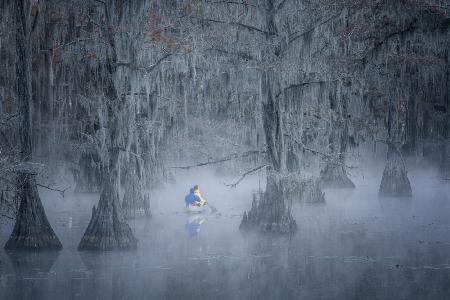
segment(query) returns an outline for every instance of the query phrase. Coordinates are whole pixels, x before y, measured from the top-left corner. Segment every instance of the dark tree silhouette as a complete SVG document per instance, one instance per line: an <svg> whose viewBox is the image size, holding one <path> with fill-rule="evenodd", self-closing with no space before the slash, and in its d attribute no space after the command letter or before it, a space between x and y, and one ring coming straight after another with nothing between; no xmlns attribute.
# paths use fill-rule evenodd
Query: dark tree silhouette
<svg viewBox="0 0 450 300"><path fill-rule="evenodd" d="M23 163L24 167L20 169L17 178L17 196L20 203L13 231L4 248L10 250L23 249L31 249L35 250L46 249L59 249L63 247L55 234L47 218L38 193L35 177L31 162L33 151L32 147L31 94L31 32L30 11L31 9L29 1L23 0L17 0L14 5L16 22L16 62L17 96L21 120L19 125L20 143L21 148L20 157Z"/></svg>
<svg viewBox="0 0 450 300"><path fill-rule="evenodd" d="M105 1L104 5L105 23L103 27L103 35L109 47L105 68L106 72L103 85L103 93L107 100L107 122L109 131L108 160L107 164L102 167L100 200L97 208L93 207L91 220L80 242L78 250L98 250L125 249L137 248L137 240L134 236L130 227L126 222L123 216L118 193L119 181L119 163L120 147L119 143L120 127L120 118L124 104L124 99L120 97L116 88L114 81L117 70L117 56L113 25L111 21L112 16L111 5L111 1Z"/></svg>

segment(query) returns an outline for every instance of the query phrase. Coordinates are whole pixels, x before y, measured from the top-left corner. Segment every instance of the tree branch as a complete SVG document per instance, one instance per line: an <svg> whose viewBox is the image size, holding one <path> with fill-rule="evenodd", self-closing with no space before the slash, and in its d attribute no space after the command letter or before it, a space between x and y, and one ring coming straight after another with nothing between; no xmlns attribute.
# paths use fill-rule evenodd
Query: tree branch
<svg viewBox="0 0 450 300"><path fill-rule="evenodd" d="M33 19L30 32L33 33L37 26L35 25L37 25L40 13L39 14L39 9L37 9L36 14L34 17L34 19Z"/></svg>
<svg viewBox="0 0 450 300"><path fill-rule="evenodd" d="M290 44L299 38L311 32L320 26L327 23L342 14L341 13L340 11L339 13L335 14L330 17L326 19L321 22L315 24L309 28L304 31L300 33L299 32L295 32L290 35L288 39L288 44Z"/></svg>
<svg viewBox="0 0 450 300"><path fill-rule="evenodd" d="M269 35L274 35L278 36L278 34L274 32L270 32L256 27L251 25L245 24L238 22L231 21L231 22L221 20L205 18L202 18L194 16L190 16L190 18L202 21L202 22L206 22L224 24L241 27L251 31L253 31L264 34Z"/></svg>
<svg viewBox="0 0 450 300"><path fill-rule="evenodd" d="M245 1L231 1L219 0L217 1L211 1L206 3L211 4L225 4L240 5L254 7L256 8L257 6L253 4L249 3Z"/></svg>
<svg viewBox="0 0 450 300"><path fill-rule="evenodd" d="M241 59L246 60L252 60L257 61L257 59L253 57L253 56L247 53L242 51L234 52L230 52L226 50L218 48L209 48L204 50L205 51L214 51L225 55L236 56Z"/></svg>
<svg viewBox="0 0 450 300"><path fill-rule="evenodd" d="M315 81L303 82L296 84L292 84L285 88L283 90L276 94L276 98L277 98L284 92L291 89L296 88L297 88L312 84L322 84L332 82L336 82L339 80L332 80L328 81L318 80L320 81Z"/></svg>
<svg viewBox="0 0 450 300"><path fill-rule="evenodd" d="M106 3L105 1L99 0L94 0L92 1L97 2L103 5L107 4Z"/></svg>
<svg viewBox="0 0 450 300"><path fill-rule="evenodd" d="M156 61L152 66L145 68L145 72L150 73L154 69L162 62L169 57L173 55L173 53L168 53L166 54Z"/></svg>
<svg viewBox="0 0 450 300"><path fill-rule="evenodd" d="M165 60L171 56L175 54L173 53L167 53L160 58L152 65L148 67L135 65L131 63L123 62L117 62L116 64L117 66L128 67L132 69L141 70L147 73L148 73L152 72L155 68Z"/></svg>
<svg viewBox="0 0 450 300"><path fill-rule="evenodd" d="M298 141L290 135L288 134L284 134L285 136L290 138L293 141L299 146L303 149L312 153L323 157L328 159L329 163L342 166L349 169L355 169L358 167L353 166L345 165L347 164L337 161L336 162L336 158L330 155L314 149L308 147L302 143Z"/></svg>
<svg viewBox="0 0 450 300"><path fill-rule="evenodd" d="M64 199L64 194L66 190L70 188L70 186L65 188L66 189L60 190L62 189L51 188L50 186L37 183L36 185L43 188L53 191L61 193L61 194Z"/></svg>
<svg viewBox="0 0 450 300"><path fill-rule="evenodd" d="M265 151L251 150L253 151L248 151L241 154L235 153L232 154L226 157L214 160L210 160L192 165L184 166L176 166L170 168L177 169L184 169L186 170L197 167L204 167L202 166L217 164L235 159L247 157L256 154L260 154L265 153Z"/></svg>
<svg viewBox="0 0 450 300"><path fill-rule="evenodd" d="M8 218L6 219L14 220L14 218L5 214L1 213L0 216L1 217Z"/></svg>
<svg viewBox="0 0 450 300"><path fill-rule="evenodd" d="M415 18L414 20L410 22L406 28L399 30L394 31L385 36L384 38L376 42L372 48L368 50L362 58L363 64L365 64L366 63L369 56L371 54L377 51L379 48L393 37L398 35L401 36L406 33L414 31L417 27L415 26L417 21Z"/></svg>
<svg viewBox="0 0 450 300"><path fill-rule="evenodd" d="M247 176L261 169L268 167L269 165L265 164L267 165L262 165L247 171L241 175L241 176L236 182L229 184L224 183L224 185L229 187L234 188Z"/></svg>

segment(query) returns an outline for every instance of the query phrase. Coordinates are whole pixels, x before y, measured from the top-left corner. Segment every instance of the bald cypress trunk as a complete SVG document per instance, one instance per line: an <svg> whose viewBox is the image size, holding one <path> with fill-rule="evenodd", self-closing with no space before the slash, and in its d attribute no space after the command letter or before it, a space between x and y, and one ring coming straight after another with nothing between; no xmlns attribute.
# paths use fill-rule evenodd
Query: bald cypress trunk
<svg viewBox="0 0 450 300"><path fill-rule="evenodd" d="M271 164L267 172L267 180L266 189L258 203L254 202L250 211L245 213L240 225L240 229L247 229L256 228L264 232L283 233L292 233L296 231L297 227L296 222L292 215L290 210L291 202L286 192L290 190L285 186L287 182L283 179L285 168L285 153L283 150L283 135L281 115L279 105L274 101L270 87L268 87L267 96L268 104L264 104L263 119L266 140L267 150Z"/></svg>
<svg viewBox="0 0 450 300"><path fill-rule="evenodd" d="M119 194L118 190L119 184L119 156L120 152L119 147L119 116L121 108L121 100L118 96L112 78L112 73L107 81L108 85L106 92L108 99L108 123L110 143L108 147L108 153L109 159L106 166L102 166L102 178L100 198L99 203L97 208L93 207L91 220L80 242L78 250L101 250L124 249L136 248L137 244L137 240L134 236L129 226L124 219L119 199Z"/></svg>
<svg viewBox="0 0 450 300"><path fill-rule="evenodd" d="M336 157L336 161L328 161L325 167L320 174L320 178L322 186L326 188L336 188L340 189L351 188L355 188L354 184L349 178L346 171L345 164L346 153L347 149L348 129L347 125L344 125L342 129L342 124L338 124L334 123L333 125L332 132L330 136L331 154Z"/></svg>
<svg viewBox="0 0 450 300"><path fill-rule="evenodd" d="M76 184L74 191L76 193L93 193L100 192L101 179L100 164L100 158L96 152L92 151L86 153L82 153L77 166L72 170Z"/></svg>
<svg viewBox="0 0 450 300"><path fill-rule="evenodd" d="M450 140L447 140L443 146L442 149L442 158L440 166L440 174L442 179L446 180L450 180Z"/></svg>
<svg viewBox="0 0 450 300"><path fill-rule="evenodd" d="M408 178L406 168L403 159L399 150L391 143L388 144L387 160L379 190L379 197L412 197L412 192L410 182Z"/></svg>
<svg viewBox="0 0 450 300"><path fill-rule="evenodd" d="M288 195L286 195L286 189L283 181L278 173L269 171L267 179L266 191L260 195L259 201L257 201L256 196L253 200L252 207L250 211L244 213L244 215L240 225L240 230L256 229L262 232L288 234L295 232L297 229L297 224L290 211L290 203L287 203Z"/></svg>
<svg viewBox="0 0 450 300"><path fill-rule="evenodd" d="M25 167L17 176L17 196L19 204L19 209L16 218L15 226L11 235L5 246L5 249L13 250L26 249L38 250L43 249L60 249L62 246L49 223L40 199L34 175L29 168ZM16 36L16 62L17 96L21 120L19 127L20 143L21 147L20 158L26 166L32 159L33 148L32 150L31 103L31 34L28 1L24 0L17 0L14 5L17 29Z"/></svg>
<svg viewBox="0 0 450 300"><path fill-rule="evenodd" d="M287 171L286 162L286 152L284 138L284 130L283 117L281 107L282 92L280 96L275 89L279 89L279 79L277 70L264 70L261 76L261 89L263 100L263 105L262 118L266 141L266 148L270 165L267 170L267 180L266 189L259 202L254 204L249 212L245 213L240 225L240 229L258 228L260 230L265 232L282 233L294 233L297 229L296 222L291 213L291 202L286 194L287 190L282 179ZM263 60L268 63L272 63L279 59L277 54L280 46L280 41L273 35L277 35L278 31L275 20L276 9L274 0L268 0L265 2L266 14L266 47L262 52Z"/></svg>
<svg viewBox="0 0 450 300"><path fill-rule="evenodd" d="M386 143L388 147L386 163L383 173L378 195L380 197L412 197L412 192L410 182L407 175L406 167L400 148L404 139L405 132L402 129L406 121L406 106L405 100L401 98L389 99L387 121L387 139Z"/></svg>
<svg viewBox="0 0 450 300"><path fill-rule="evenodd" d="M245 213L240 225L240 229L248 229L255 228L263 232L282 233L282 234L295 232L297 228L296 222L291 213L291 202L286 194L287 189L285 183L282 179L287 171L286 162L286 152L284 138L283 117L281 107L280 97L275 96L275 88L279 86L278 79L276 71L271 70L263 72L261 80L263 103L262 119L266 142L266 149L270 166L267 169L267 180L266 189L259 202L254 201L251 210ZM272 0L267 0L267 15L266 20L268 32L278 32L274 20L275 7ZM273 59L274 52L276 51L273 47L274 42L272 37L268 36L267 39L268 47L264 52L265 59L269 60Z"/></svg>
<svg viewBox="0 0 450 300"><path fill-rule="evenodd" d="M142 178L141 170L138 159L133 157L128 160L128 167L125 176L125 191L122 203L122 209L126 218L133 218L144 215L148 217L151 217L149 202L149 198L147 195L143 195L141 178Z"/></svg>
<svg viewBox="0 0 450 300"><path fill-rule="evenodd" d="M93 207L91 220L80 242L78 250L98 250L129 249L136 248L137 244L137 240L134 236L130 227L125 221L122 212L119 199L119 169L120 141L120 118L124 105L124 99L119 96L114 81L117 71L117 55L114 34L114 29L112 25L111 18L110 1L104 2L106 23L103 27L103 34L109 45L109 51L107 55L106 68L106 74L103 85L103 93L107 100L107 125L109 132L108 157L108 161L102 168L100 201L97 208Z"/></svg>
<svg viewBox="0 0 450 300"><path fill-rule="evenodd" d="M118 156L118 153L111 153L113 157L110 160L110 169L104 171L102 178L102 188L98 207L93 207L91 220L80 242L78 250L102 250L127 249L136 248L137 244L137 240L134 236L129 226L126 222L123 216L119 200L119 194L117 189L118 183L118 170L114 166L117 159L113 156Z"/></svg>

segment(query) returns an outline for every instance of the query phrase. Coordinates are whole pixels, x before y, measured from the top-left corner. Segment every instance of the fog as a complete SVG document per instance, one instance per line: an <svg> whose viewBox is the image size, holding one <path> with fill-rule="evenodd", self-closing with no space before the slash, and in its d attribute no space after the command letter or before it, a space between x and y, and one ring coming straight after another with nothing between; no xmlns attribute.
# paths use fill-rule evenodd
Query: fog
<svg viewBox="0 0 450 300"><path fill-rule="evenodd" d="M306 205L293 204L293 213L298 225L297 232L290 236L268 235L238 231L242 213L251 207L252 192L264 185L262 173L252 175L232 190L222 183L233 181L235 177L216 176L214 170L195 169L188 171L180 171L175 174L175 182L153 192L154 200L151 204L152 218L139 217L128 222L139 241L136 251L78 252L77 246L90 218L92 205L97 203L99 194L78 194L68 191L63 199L59 194L44 189L40 191L49 220L65 248L59 252L24 253L0 251L0 299L237 299L388 299L447 299L450 292L450 186L432 173L413 171L409 173L413 189L413 197L409 199L380 199L376 197L381 172L367 173L352 177L357 187L353 190L325 190L327 203ZM184 212L184 196L193 184L199 184L205 198L218 209L218 213L193 215ZM11 232L11 223L1 229L0 243L4 244ZM186 224L200 221L200 227L193 230ZM61 180L70 182L71 178L67 176Z"/></svg>
<svg viewBox="0 0 450 300"><path fill-rule="evenodd" d="M242 1L126 0L1 0L0 5L0 239L0 299L450 299L450 9L449 0L368 1L354 0L248 0ZM185 205L185 195L198 184L206 203L198 192L191 195L191 207Z"/></svg>

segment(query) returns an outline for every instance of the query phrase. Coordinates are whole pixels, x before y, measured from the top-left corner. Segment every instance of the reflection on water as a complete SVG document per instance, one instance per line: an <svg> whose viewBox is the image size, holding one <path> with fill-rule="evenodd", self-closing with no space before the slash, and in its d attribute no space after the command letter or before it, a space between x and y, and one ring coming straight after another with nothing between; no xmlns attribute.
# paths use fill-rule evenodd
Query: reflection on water
<svg viewBox="0 0 450 300"><path fill-rule="evenodd" d="M54 251L48 251L39 253L27 252L7 252L7 256L8 256L13 268L15 276L8 277L14 282L13 286L10 290L12 298L17 299L43 299L47 298L47 294L49 279L51 276L50 270L58 257L58 252Z"/></svg>
<svg viewBox="0 0 450 300"><path fill-rule="evenodd" d="M415 190L415 195L410 201L376 198L378 180L357 182L357 189L353 191L326 191L327 204L296 206L293 211L298 224L298 232L292 237L277 237L239 232L240 214L251 206L251 188L258 185L253 182L233 190L226 189L215 179L205 183L196 177L219 210L217 215L185 215L183 201L184 187L193 183L180 184L160 193L161 201L157 199L153 202L153 219L133 219L130 224L139 240L138 249L134 251L94 252L80 252L75 249L89 220L91 206L98 198L74 195L52 202L43 196L48 216L64 246L60 253L7 253L0 249L0 299L269 299L450 299L450 209L449 186L412 176L413 186L422 185ZM1 228L0 243L6 242L10 228Z"/></svg>
<svg viewBox="0 0 450 300"><path fill-rule="evenodd" d="M200 215L193 215L195 216L190 216L187 220L185 227L190 236L197 236L200 231L201 224L202 225L205 221L205 217Z"/></svg>

